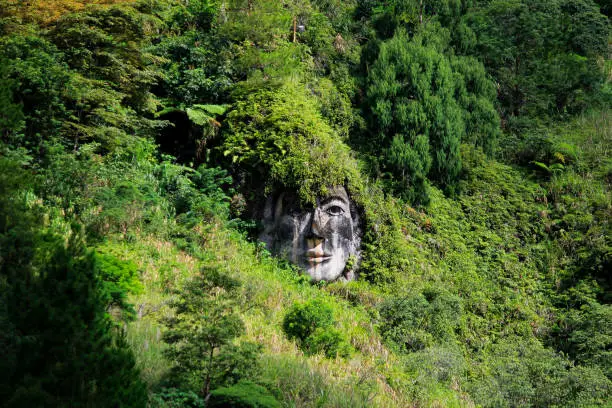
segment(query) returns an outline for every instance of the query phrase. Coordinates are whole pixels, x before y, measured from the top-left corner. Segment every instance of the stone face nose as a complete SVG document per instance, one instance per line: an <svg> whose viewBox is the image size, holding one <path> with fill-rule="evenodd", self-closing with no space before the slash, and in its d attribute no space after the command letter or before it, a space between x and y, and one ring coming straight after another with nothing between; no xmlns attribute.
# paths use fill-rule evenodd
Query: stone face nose
<svg viewBox="0 0 612 408"><path fill-rule="evenodd" d="M315 208L312 213L310 227L308 232L309 232L310 237L317 238L323 238L323 229L322 220L319 208Z"/></svg>

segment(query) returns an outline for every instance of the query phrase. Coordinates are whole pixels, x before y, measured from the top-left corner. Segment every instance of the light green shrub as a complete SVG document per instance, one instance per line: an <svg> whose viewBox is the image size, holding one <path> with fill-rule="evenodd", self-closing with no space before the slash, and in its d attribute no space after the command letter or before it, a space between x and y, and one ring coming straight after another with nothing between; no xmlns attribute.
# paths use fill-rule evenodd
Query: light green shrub
<svg viewBox="0 0 612 408"><path fill-rule="evenodd" d="M280 403L272 396L268 390L261 386L248 381L242 381L230 387L219 388L211 392L211 395L206 408L281 408Z"/></svg>

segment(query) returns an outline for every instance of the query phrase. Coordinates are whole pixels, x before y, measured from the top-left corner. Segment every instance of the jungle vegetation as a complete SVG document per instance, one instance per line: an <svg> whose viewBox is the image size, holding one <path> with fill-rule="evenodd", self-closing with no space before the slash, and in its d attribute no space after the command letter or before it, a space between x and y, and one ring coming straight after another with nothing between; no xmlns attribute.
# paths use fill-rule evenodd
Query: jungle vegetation
<svg viewBox="0 0 612 408"><path fill-rule="evenodd" d="M612 65L610 61L609 0L68 0L36 1L0 0L0 400L5 407L502 407L608 407L612 398ZM271 256L257 239L259 221L255 215L265 196L278 188L293 189L305 205L334 185L345 185L359 209L363 225L362 260L356 282L312 284L295 266Z"/></svg>

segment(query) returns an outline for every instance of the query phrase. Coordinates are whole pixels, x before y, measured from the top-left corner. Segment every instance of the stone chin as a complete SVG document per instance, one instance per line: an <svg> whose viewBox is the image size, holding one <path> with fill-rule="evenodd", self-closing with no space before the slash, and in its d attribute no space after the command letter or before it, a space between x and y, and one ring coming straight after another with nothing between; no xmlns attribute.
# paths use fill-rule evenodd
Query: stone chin
<svg viewBox="0 0 612 408"><path fill-rule="evenodd" d="M343 276L348 258L348 253L340 249L337 249L326 253L323 249L323 244L320 245L306 251L300 263L300 265L314 281L319 281L323 280L328 281L333 281Z"/></svg>
<svg viewBox="0 0 612 408"><path fill-rule="evenodd" d="M271 252L288 260L299 266L315 281L353 280L355 271L346 268L349 257L359 258L360 231L357 213L344 187L331 188L328 195L318 198L315 206L305 208L300 205L294 194L285 192L271 196L267 199L264 215L264 230L259 239L264 241Z"/></svg>

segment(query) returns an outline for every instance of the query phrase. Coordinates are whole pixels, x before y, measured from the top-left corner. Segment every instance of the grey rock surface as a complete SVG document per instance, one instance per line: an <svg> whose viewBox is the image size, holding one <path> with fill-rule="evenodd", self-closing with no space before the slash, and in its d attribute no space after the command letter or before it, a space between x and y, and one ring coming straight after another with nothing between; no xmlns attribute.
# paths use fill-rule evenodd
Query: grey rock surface
<svg viewBox="0 0 612 408"><path fill-rule="evenodd" d="M358 213L345 188L340 186L329 189L328 195L317 199L316 205L305 208L301 206L295 194L288 192L275 193L267 199L264 211L264 229L259 239L266 243L268 249L271 253L284 258L301 267L315 281L355 280L355 272L359 262L360 254L361 233Z"/></svg>

